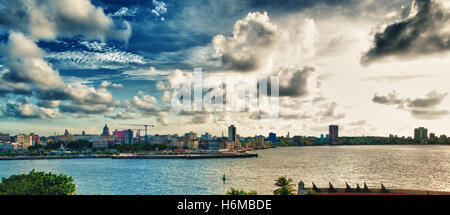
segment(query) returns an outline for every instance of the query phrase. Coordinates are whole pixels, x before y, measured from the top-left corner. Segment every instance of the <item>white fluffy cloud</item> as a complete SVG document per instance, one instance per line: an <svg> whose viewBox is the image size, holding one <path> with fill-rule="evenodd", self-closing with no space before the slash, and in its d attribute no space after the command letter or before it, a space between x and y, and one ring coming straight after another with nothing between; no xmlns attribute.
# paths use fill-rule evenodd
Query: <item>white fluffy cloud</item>
<svg viewBox="0 0 450 215"><path fill-rule="evenodd" d="M267 12L262 13L256 12L250 12L245 18L236 22L234 26L233 37L227 37L223 35L218 35L213 38L212 44L216 51L216 55L220 57L222 61L222 65L232 70L241 71L252 71L259 68L260 64L264 62L266 56L270 54L271 48L277 40L278 35L277 26L270 22Z"/></svg>
<svg viewBox="0 0 450 215"><path fill-rule="evenodd" d="M3 111L3 117L10 117L22 119L42 119L57 118L61 116L58 109L46 108L37 106L33 104L29 103L28 99L24 99L26 100L15 102L10 102L8 103Z"/></svg>
<svg viewBox="0 0 450 215"><path fill-rule="evenodd" d="M4 94L8 93L30 95L35 95L40 100L38 103L40 107L27 103L10 105L6 107L18 114L9 114L6 116L24 118L28 115L32 118L53 118L61 115L53 110L46 107L61 107L59 101L69 101L71 106L65 104L63 112L68 112L72 113L77 110L83 113L90 112L95 112L90 105L109 105L112 107L119 105L119 101L114 100L111 93L105 87L119 86L108 82L101 85L104 87L96 88L87 86L80 83L65 84L58 72L52 68L50 64L43 59L44 53L36 44L33 40L25 36L22 33L10 32L8 43L2 46L1 50L5 57L1 60L4 66L3 73L0 79L0 83L7 83L0 88L0 93ZM37 116L31 113L39 113ZM19 108L20 104L25 107Z"/></svg>
<svg viewBox="0 0 450 215"><path fill-rule="evenodd" d="M0 10L0 25L10 29L27 33L36 38L52 40L58 37L71 37L81 35L89 39L98 39L102 40L109 39L118 39L127 41L131 33L131 25L127 22L122 22L122 29L118 29L113 20L104 13L102 8L92 5L90 0L18 0L12 1L6 0L2 0Z"/></svg>
<svg viewBox="0 0 450 215"><path fill-rule="evenodd" d="M63 82L57 71L53 70L49 64L43 59L44 52L37 46L35 42L25 36L22 33L10 32L8 43L2 47L2 54L5 56L3 62L7 72L3 75L3 79L10 82L27 83L33 84L40 88L46 88L54 86L61 86Z"/></svg>
<svg viewBox="0 0 450 215"><path fill-rule="evenodd" d="M100 86L100 88L108 89L109 88L114 88L116 89L123 88L123 85L122 84L118 84L107 81L103 81Z"/></svg>

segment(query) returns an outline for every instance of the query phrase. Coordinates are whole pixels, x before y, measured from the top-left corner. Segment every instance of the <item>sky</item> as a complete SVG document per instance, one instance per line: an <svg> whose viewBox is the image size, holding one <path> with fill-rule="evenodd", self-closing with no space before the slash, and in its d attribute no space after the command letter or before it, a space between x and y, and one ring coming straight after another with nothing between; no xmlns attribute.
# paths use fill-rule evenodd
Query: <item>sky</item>
<svg viewBox="0 0 450 215"><path fill-rule="evenodd" d="M286 0L274 1L241 0L219 1L186 0L182 1L154 0L0 0L0 133L38 133L42 135L62 134L66 128L72 133L100 134L105 123L113 130L130 128L125 124L153 124L150 134L183 134L192 130L200 134L207 132L219 136L233 123L237 128L237 133L242 136L267 135L270 131L281 135L318 135L328 133L328 124L340 125L340 136L386 136L390 134L412 137L414 128L424 126L431 132L450 135L450 102L448 98L450 74L450 0ZM218 82L231 78L242 81L274 76L279 78L279 114L277 119L261 119L262 114L272 109L253 111L247 108L243 111L176 111L171 103L180 88L174 87L181 78L192 84L194 68L201 68L205 79L209 77ZM231 86L217 89L202 87L203 96L213 91L219 95Z"/></svg>

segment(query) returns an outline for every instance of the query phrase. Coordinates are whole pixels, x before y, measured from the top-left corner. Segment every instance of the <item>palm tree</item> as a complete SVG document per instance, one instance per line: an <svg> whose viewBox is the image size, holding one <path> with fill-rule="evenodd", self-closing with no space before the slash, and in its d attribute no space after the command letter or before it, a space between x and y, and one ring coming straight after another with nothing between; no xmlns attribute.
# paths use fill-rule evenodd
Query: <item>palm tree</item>
<svg viewBox="0 0 450 215"><path fill-rule="evenodd" d="M290 177L288 180L286 176L281 176L283 177L279 177L276 181L275 186L280 187L275 190L274 191L274 195L294 195L296 190L293 188L294 184L292 184L292 180Z"/></svg>

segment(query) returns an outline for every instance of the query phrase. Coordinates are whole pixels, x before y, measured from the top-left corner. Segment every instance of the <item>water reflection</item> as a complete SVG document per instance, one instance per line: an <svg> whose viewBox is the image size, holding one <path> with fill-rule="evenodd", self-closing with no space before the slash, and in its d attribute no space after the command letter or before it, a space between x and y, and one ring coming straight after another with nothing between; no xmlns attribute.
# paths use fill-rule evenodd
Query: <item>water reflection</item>
<svg viewBox="0 0 450 215"><path fill-rule="evenodd" d="M153 159L148 160L138 159L134 160L90 159L14 161L0 161L0 177L7 177L13 174L24 173L34 169L70 175L74 177L78 194L225 194L231 187L248 191L255 190L261 194L271 194L274 189L274 181L277 177L285 175L294 179L294 184L303 179L308 188L313 181L317 186L328 186L329 180L337 187L343 187L347 181L352 187L357 183L362 184L366 182L369 186L378 186L382 183L389 188L420 189L450 191L450 146L323 146L319 147L303 147L281 148L257 151L259 158L203 160ZM225 173L226 181L222 180Z"/></svg>

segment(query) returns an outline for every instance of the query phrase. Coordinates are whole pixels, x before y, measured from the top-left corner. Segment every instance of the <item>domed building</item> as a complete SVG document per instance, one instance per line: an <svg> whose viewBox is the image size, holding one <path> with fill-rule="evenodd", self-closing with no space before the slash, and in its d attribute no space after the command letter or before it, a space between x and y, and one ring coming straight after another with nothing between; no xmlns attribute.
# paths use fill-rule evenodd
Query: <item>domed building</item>
<svg viewBox="0 0 450 215"><path fill-rule="evenodd" d="M105 123L105 127L104 125L102 136L110 136L110 132L108 127Z"/></svg>

